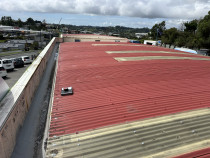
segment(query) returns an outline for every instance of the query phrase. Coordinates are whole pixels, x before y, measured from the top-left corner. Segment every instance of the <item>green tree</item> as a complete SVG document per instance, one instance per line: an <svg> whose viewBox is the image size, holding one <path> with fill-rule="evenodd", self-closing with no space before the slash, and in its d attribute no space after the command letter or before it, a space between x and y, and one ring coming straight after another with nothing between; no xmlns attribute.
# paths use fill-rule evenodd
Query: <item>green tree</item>
<svg viewBox="0 0 210 158"><path fill-rule="evenodd" d="M198 40L196 36L195 35L192 35L188 36L188 37L186 41L188 41L186 43L186 47L190 48L191 49L198 48L199 46Z"/></svg>
<svg viewBox="0 0 210 158"><path fill-rule="evenodd" d="M197 37L199 40L201 48L202 47L206 48L210 48L210 10L208 13L208 15L207 15L200 21L198 25Z"/></svg>
<svg viewBox="0 0 210 158"><path fill-rule="evenodd" d="M171 46L173 44L175 44L175 40L176 40L179 34L177 29L175 28L171 28L169 29L164 31L164 32L161 38L163 44L164 43L169 44Z"/></svg>
<svg viewBox="0 0 210 158"><path fill-rule="evenodd" d="M160 22L162 23L156 24L152 27L150 37L151 35L152 39L157 40L155 39L160 39L162 35L162 34L166 29L165 25L165 21Z"/></svg>
<svg viewBox="0 0 210 158"><path fill-rule="evenodd" d="M23 25L23 23L20 18L17 20L17 25L18 27L22 27Z"/></svg>
<svg viewBox="0 0 210 158"><path fill-rule="evenodd" d="M38 50L39 46L39 44L36 40L31 46L31 49Z"/></svg>
<svg viewBox="0 0 210 158"><path fill-rule="evenodd" d="M3 34L0 34L0 40L4 40Z"/></svg>
<svg viewBox="0 0 210 158"><path fill-rule="evenodd" d="M186 40L188 37L188 33L184 32L180 32L182 31L178 32L178 35L175 41L175 45L179 47L187 46L186 45L187 41Z"/></svg>
<svg viewBox="0 0 210 158"><path fill-rule="evenodd" d="M31 17L26 20L26 24L31 26L35 25L35 22Z"/></svg>
<svg viewBox="0 0 210 158"><path fill-rule="evenodd" d="M197 29L198 24L198 20L192 20L192 21L184 23L185 27L184 31L186 32L190 32L194 34L195 34L195 32Z"/></svg>
<svg viewBox="0 0 210 158"><path fill-rule="evenodd" d="M10 16L3 16L1 19L1 24L4 25L10 26L14 26L14 22Z"/></svg>

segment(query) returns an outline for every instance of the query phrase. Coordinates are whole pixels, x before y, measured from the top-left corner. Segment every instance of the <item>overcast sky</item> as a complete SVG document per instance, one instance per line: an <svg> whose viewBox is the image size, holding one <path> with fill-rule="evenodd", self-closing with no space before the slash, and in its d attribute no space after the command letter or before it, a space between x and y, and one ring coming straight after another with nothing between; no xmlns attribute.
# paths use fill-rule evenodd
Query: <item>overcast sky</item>
<svg viewBox="0 0 210 158"><path fill-rule="evenodd" d="M61 23L77 25L83 25L106 26L114 26L118 25L132 27L147 27L151 28L154 24L165 20L168 28L171 27L179 27L180 23L184 21L201 18L205 15L210 11L210 0L18 0L0 0L0 16L11 16L15 19L20 18L25 21L29 16L37 20L41 20L45 19L48 23L58 23L61 17L62 19Z"/></svg>

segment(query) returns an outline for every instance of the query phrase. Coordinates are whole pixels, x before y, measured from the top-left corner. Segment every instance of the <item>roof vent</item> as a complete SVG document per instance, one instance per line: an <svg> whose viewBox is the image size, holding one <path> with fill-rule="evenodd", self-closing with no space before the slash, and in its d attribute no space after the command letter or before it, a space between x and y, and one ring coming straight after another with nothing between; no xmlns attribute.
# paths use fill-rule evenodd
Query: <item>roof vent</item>
<svg viewBox="0 0 210 158"><path fill-rule="evenodd" d="M62 88L61 93L62 96L69 95L73 95L73 88L72 87L68 87L66 88Z"/></svg>

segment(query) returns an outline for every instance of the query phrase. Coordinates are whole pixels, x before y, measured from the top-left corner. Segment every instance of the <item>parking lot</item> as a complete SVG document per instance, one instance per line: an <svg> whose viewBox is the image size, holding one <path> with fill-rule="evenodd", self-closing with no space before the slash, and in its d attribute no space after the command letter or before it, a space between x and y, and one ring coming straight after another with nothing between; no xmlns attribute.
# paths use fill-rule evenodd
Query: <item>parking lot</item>
<svg viewBox="0 0 210 158"><path fill-rule="evenodd" d="M18 80L27 69L30 65L31 64L25 64L24 67L16 68L12 71L8 71L7 73L7 77L5 78L4 79L6 83L7 83L10 88L12 88ZM22 52L15 54L11 51L12 52L0 52L0 56L0 58L4 59L17 58L21 56L29 56L30 58L35 55L35 56L39 56L38 55L40 51L39 49L39 51L23 52ZM1 55L2 54L4 54L4 56Z"/></svg>
<svg viewBox="0 0 210 158"><path fill-rule="evenodd" d="M7 72L7 77L5 78L4 79L6 83L7 83L10 88L14 85L15 85L15 84L25 71L30 65L31 64L27 65L23 66L25 67L20 68L16 68L12 71Z"/></svg>

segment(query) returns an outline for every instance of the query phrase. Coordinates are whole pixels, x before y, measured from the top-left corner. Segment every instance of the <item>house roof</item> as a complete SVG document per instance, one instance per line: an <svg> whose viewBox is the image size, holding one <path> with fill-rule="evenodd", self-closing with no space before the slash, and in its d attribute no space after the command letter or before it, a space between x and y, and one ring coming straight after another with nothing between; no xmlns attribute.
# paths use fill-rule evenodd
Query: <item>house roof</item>
<svg viewBox="0 0 210 158"><path fill-rule="evenodd" d="M209 68L210 58L203 56L178 51L154 46L126 43L95 43L87 42L85 43L61 43L60 48L54 95L49 133L48 150L48 156L57 155L62 154L63 157L75 157L79 156L90 157L104 156L117 157L135 157L138 155L149 156L169 150L173 153L176 149L186 145L191 145L200 142L209 141L210 135L208 132L210 127L209 106L210 101L209 96L210 91L207 85L210 80ZM61 96L61 88L72 86L75 94L67 96ZM184 150L178 155L197 149L196 144L188 150ZM146 124L144 120L154 122L151 124ZM208 148L204 145L198 144L204 148ZM177 156L175 153L170 156Z"/></svg>

